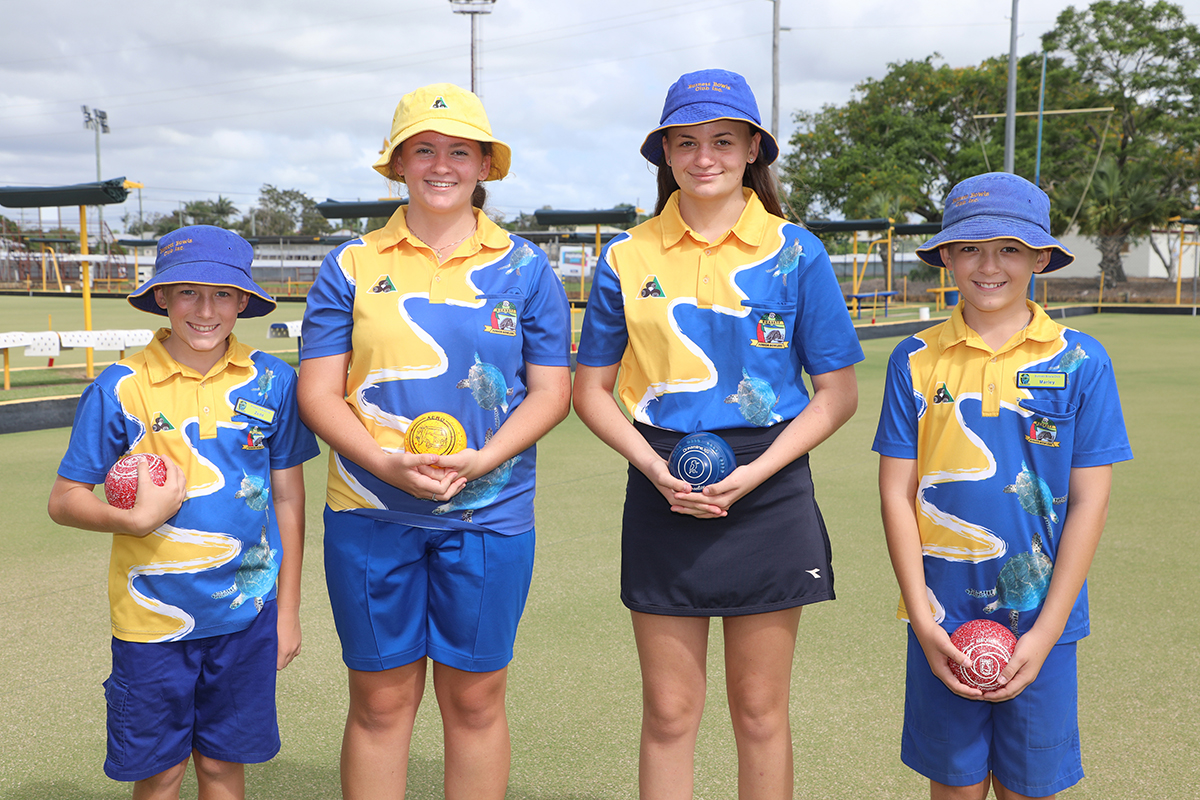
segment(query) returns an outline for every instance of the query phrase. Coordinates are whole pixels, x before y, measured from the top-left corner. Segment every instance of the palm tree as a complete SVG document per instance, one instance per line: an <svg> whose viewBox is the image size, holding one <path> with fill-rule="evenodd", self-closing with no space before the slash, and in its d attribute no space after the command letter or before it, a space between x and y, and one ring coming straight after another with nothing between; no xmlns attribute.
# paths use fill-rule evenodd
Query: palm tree
<svg viewBox="0 0 1200 800"><path fill-rule="evenodd" d="M1084 177L1076 178L1053 192L1058 214L1075 213L1074 222L1079 233L1092 239L1101 253L1100 267L1107 289L1127 279L1120 256L1128 239L1136 240L1148 235L1154 225L1164 225L1174 208L1175 200L1162 197L1153 170L1144 163L1127 161L1122 170L1115 157L1103 156L1089 185Z"/></svg>

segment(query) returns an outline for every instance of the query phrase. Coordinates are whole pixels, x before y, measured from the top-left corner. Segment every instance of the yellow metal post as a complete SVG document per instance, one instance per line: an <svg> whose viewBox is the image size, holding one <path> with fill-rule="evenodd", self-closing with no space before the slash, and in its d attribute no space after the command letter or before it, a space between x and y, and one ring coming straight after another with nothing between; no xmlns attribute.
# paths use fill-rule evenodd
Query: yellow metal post
<svg viewBox="0 0 1200 800"><path fill-rule="evenodd" d="M84 258L81 262L81 283L84 306L84 330L92 331L91 295L90 286L90 263L86 257L89 253L88 246L86 216L86 206L80 206L80 251ZM86 376L90 382L94 378L94 351L89 346L86 350Z"/></svg>
<svg viewBox="0 0 1200 800"><path fill-rule="evenodd" d="M894 219L888 217L889 226L887 236L888 253L887 260L887 277L885 291L892 291L893 265L893 241Z"/></svg>
<svg viewBox="0 0 1200 800"><path fill-rule="evenodd" d="M1177 272L1176 293L1175 305L1181 305L1181 291L1182 271L1184 251L1186 227L1180 219L1181 228L1179 252Z"/></svg>

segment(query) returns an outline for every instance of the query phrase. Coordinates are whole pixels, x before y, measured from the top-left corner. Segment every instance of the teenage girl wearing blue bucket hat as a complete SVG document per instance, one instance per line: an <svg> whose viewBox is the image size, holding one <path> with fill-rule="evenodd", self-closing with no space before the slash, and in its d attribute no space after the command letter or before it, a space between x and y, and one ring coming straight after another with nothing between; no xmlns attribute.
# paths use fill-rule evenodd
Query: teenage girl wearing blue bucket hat
<svg viewBox="0 0 1200 800"><path fill-rule="evenodd" d="M855 363L864 358L829 260L817 237L784 219L769 166L778 155L778 145L761 124L754 96L741 76L722 69L685 74L669 90L661 119L640 150L657 169L659 190L654 218L609 242L598 264L582 333L574 388L575 408L588 427L630 462L623 526L621 597L631 612L642 672L644 705L640 755L640 785L642 798L691 797L695 742L704 705L709 618L722 618L729 704L739 755L739 797L792 797L793 776L789 708L791 670L801 606L834 598L829 540L814 497L807 453L839 428L857 409ZM669 473L667 457L683 434L714 431L733 447L738 465L728 477L699 491ZM815 392L808 393L801 373L809 372Z"/></svg>

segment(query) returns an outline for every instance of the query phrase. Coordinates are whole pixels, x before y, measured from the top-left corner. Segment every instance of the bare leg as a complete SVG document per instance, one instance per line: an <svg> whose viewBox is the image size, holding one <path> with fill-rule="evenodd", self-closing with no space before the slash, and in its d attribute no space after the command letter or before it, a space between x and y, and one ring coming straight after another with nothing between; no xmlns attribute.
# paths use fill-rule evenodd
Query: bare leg
<svg viewBox="0 0 1200 800"><path fill-rule="evenodd" d="M187 768L188 758L185 758L178 764L154 776L134 782L132 796L134 800L178 800L180 793L180 788Z"/></svg>
<svg viewBox="0 0 1200 800"><path fill-rule="evenodd" d="M343 740L341 758L341 783L345 800L400 800L404 797L410 744L415 718L424 690L427 661L423 658L404 666L380 672L349 671L350 705Z"/></svg>
<svg viewBox="0 0 1200 800"><path fill-rule="evenodd" d="M193 758L197 776L199 800L245 800L245 773L244 764L224 761L207 757L197 751L193 751Z"/></svg>
<svg viewBox="0 0 1200 800"><path fill-rule="evenodd" d="M641 800L673 800L677 798L691 800L693 787L695 746L704 705L706 686L706 662L709 622L708 617L677 617L631 612L638 651L643 685L643 714L639 763L639 789Z"/></svg>
<svg viewBox="0 0 1200 800"><path fill-rule="evenodd" d="M443 721L445 748L445 797L449 800L503 800L507 787L510 767L511 749L505 706L507 669L483 673L466 672L435 662L433 667L435 692Z"/></svg>
<svg viewBox="0 0 1200 800"><path fill-rule="evenodd" d="M772 612L724 618L726 677L731 716L738 752L738 797L742 800L790 800L793 795L794 771L789 706L792 667L801 607Z"/></svg>
<svg viewBox="0 0 1200 800"><path fill-rule="evenodd" d="M931 781L931 800L983 800L987 797L992 779L990 777L977 784L969 786L951 786Z"/></svg>

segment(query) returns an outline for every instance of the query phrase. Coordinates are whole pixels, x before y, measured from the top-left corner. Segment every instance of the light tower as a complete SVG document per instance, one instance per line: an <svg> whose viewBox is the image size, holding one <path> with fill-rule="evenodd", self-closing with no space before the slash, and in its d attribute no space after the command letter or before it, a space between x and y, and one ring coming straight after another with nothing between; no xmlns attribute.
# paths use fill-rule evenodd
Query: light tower
<svg viewBox="0 0 1200 800"><path fill-rule="evenodd" d="M95 130L96 168L97 182L102 182L101 169L101 154L100 137L101 133L106 134L110 132L105 111L99 109L89 110L88 106L82 104L81 108L84 118L84 128ZM98 236L98 242L103 243L103 206L98 206L99 231Z"/></svg>
<svg viewBox="0 0 1200 800"><path fill-rule="evenodd" d="M482 96L478 78L479 72L479 64L477 55L478 39L477 16L490 14L496 0L450 0L454 14L470 14L471 24L471 65L470 90L477 95Z"/></svg>

